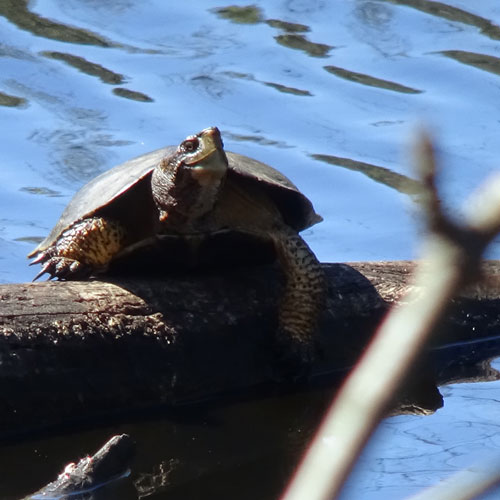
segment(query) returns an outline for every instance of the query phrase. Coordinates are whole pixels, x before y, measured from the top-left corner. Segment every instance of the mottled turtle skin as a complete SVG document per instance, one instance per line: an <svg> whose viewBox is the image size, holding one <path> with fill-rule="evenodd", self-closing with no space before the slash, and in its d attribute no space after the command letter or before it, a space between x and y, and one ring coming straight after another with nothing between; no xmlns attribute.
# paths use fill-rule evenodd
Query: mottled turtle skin
<svg viewBox="0 0 500 500"><path fill-rule="evenodd" d="M27 256L43 266L36 279L45 273L59 279L83 279L91 275L106 272L110 263L164 236L191 238L196 241L219 232L239 233L272 244L285 275L286 282L280 306L278 340L289 344L291 350L307 361L312 355L312 341L323 302L325 285L321 267L313 253L298 233L323 219L315 213L311 203L288 178L268 165L239 154L224 151L219 129L212 127L188 137L177 147L167 147L133 159L100 175L83 187L73 198L48 236Z"/></svg>

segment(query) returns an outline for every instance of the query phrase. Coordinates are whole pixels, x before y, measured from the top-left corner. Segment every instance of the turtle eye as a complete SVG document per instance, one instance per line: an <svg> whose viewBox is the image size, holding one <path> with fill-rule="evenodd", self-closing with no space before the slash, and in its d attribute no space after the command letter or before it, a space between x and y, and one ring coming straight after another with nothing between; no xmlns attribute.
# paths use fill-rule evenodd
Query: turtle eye
<svg viewBox="0 0 500 500"><path fill-rule="evenodd" d="M188 139L183 142L182 144L182 148L184 152L190 153L196 151L199 145L199 140L196 138L191 138L193 139Z"/></svg>

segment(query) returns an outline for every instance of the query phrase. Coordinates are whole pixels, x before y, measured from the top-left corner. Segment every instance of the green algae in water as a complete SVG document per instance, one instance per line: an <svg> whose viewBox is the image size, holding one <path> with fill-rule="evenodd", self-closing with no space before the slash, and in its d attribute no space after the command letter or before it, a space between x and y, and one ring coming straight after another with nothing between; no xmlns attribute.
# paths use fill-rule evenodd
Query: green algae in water
<svg viewBox="0 0 500 500"><path fill-rule="evenodd" d="M476 68L485 71L498 75L500 75L500 58L493 56L479 53L457 50L449 50L437 52L438 53L462 63Z"/></svg>
<svg viewBox="0 0 500 500"><path fill-rule="evenodd" d="M0 106L11 107L24 107L26 106L28 102L25 98L14 96L0 92Z"/></svg>
<svg viewBox="0 0 500 500"><path fill-rule="evenodd" d="M45 187L33 187L28 186L20 188L20 192L24 192L35 195L39 195L51 197L59 197L63 195L59 192Z"/></svg>
<svg viewBox="0 0 500 500"><path fill-rule="evenodd" d="M4 17L19 28L35 35L64 42L98 46L103 47L111 47L119 45L109 41L102 37L90 31L59 23L43 17L29 10L28 5L28 0L0 0L0 16Z"/></svg>
<svg viewBox="0 0 500 500"><path fill-rule="evenodd" d="M328 45L309 41L305 36L293 33L291 34L284 34L276 36L275 39L279 44L292 49L301 50L314 57L326 57L328 53L335 47Z"/></svg>
<svg viewBox="0 0 500 500"><path fill-rule="evenodd" d="M64 61L67 64L90 76L96 76L103 82L109 84L120 84L125 81L125 77L122 75L114 72L96 63L91 62L81 57L66 53L51 51L43 51L40 55L56 60Z"/></svg>
<svg viewBox="0 0 500 500"><path fill-rule="evenodd" d="M263 17L261 9L254 5L244 6L237 6L234 5L220 8L212 10L221 18L226 19L232 22L242 24L256 24L263 21Z"/></svg>
<svg viewBox="0 0 500 500"><path fill-rule="evenodd" d="M134 91L124 88L119 87L113 89L113 93L118 96L121 97L141 102L154 102L154 99L140 92Z"/></svg>
<svg viewBox="0 0 500 500"><path fill-rule="evenodd" d="M291 94L299 96L312 96L313 94L306 90L299 89L281 84L273 82L263 81L257 80L254 76L250 74L228 71L223 73L232 78L234 78L246 80L259 83L264 85L275 89L283 93Z"/></svg>
<svg viewBox="0 0 500 500"><path fill-rule="evenodd" d="M289 33L295 33L306 32L311 31L309 27L305 25L297 23L293 23L284 21L277 19L269 19L264 22L274 28L276 28Z"/></svg>
<svg viewBox="0 0 500 500"><path fill-rule="evenodd" d="M324 66L324 69L330 73L347 80L368 86L381 88L387 90L409 94L418 94L424 91L405 86L401 84L386 80L381 79L364 74L355 72L334 66Z"/></svg>
<svg viewBox="0 0 500 500"><path fill-rule="evenodd" d="M310 96L314 95L309 92L310 91L290 87L280 84L269 82L261 82L265 85L275 89L283 93L291 94L299 96Z"/></svg>
<svg viewBox="0 0 500 500"><path fill-rule="evenodd" d="M393 171L387 168L347 158L323 154L311 154L310 157L316 160L324 162L334 166L338 166L362 173L377 182L385 185L405 194L413 196L423 195L424 191L423 187L420 181L411 178Z"/></svg>

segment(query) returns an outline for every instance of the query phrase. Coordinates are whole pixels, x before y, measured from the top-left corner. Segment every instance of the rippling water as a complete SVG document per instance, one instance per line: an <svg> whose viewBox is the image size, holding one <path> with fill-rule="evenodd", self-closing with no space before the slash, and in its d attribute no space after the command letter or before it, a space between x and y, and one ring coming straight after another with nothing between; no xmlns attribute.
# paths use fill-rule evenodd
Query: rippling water
<svg viewBox="0 0 500 500"><path fill-rule="evenodd" d="M3 125L0 197L0 282L29 281L34 271L26 266L25 255L39 239L45 236L74 192L92 177L118 163L164 145L177 143L185 136L211 124L221 127L227 148L258 158L283 170L311 197L325 221L305 234L322 261L413 258L417 229L412 196L410 145L415 128L421 123L429 124L439 140L442 157L445 196L451 206L458 207L474 186L497 167L500 148L497 138L500 59L496 57L500 28L488 19L496 19L499 8L493 1L474 6L421 1L291 1L231 8L216 2L189 2L184 6L156 2L56 0L29 4L20 0L0 1L0 55L3 68L0 77L0 115Z"/></svg>
<svg viewBox="0 0 500 500"><path fill-rule="evenodd" d="M215 125L221 129L227 149L255 157L284 171L312 200L325 221L304 234L321 261L340 261L413 258L416 252L419 228L415 202L418 186L412 179L411 143L415 130L422 123L430 127L439 142L443 196L450 209L457 211L472 190L500 165L499 117L500 99L500 6L496 0L435 2L423 0L294 0L227 5L214 0L182 2L115 0L49 0L29 3L25 0L0 0L0 117L3 132L0 155L0 282L30 281L35 271L27 266L26 254L46 235L75 191L98 173L132 157L180 140L204 127ZM358 496L354 498L400 498L384 491L383 496ZM494 243L489 254L498 259L500 248ZM459 407L467 419L467 404Z"/></svg>

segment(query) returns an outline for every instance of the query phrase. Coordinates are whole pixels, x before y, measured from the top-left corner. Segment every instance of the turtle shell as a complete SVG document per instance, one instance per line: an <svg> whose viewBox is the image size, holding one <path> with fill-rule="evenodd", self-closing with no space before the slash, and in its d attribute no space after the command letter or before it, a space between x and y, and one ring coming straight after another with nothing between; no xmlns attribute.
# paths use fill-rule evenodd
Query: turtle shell
<svg viewBox="0 0 500 500"><path fill-rule="evenodd" d="M32 257L50 247L65 230L80 220L115 209L128 221L127 217L137 218L137 224L128 224L133 227L141 227L144 234L137 238L149 236L154 233L154 227L145 227L141 220L153 219L147 211L154 211L155 207L150 186L152 172L161 159L175 151L176 146L169 146L135 158L117 166L93 179L78 191L63 212L60 218L50 233L27 257ZM233 176L244 178L248 182L256 183L261 188L266 190L279 209L286 224L298 231L302 230L322 220L315 212L311 203L286 176L266 164L242 155L226 151L229 165L228 183Z"/></svg>

